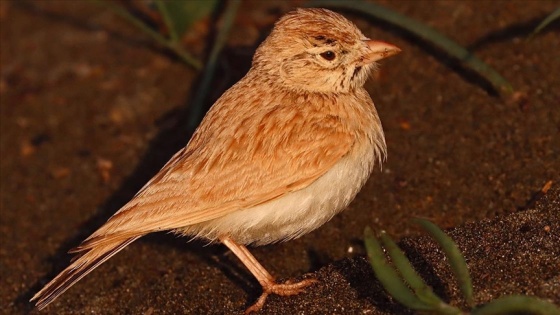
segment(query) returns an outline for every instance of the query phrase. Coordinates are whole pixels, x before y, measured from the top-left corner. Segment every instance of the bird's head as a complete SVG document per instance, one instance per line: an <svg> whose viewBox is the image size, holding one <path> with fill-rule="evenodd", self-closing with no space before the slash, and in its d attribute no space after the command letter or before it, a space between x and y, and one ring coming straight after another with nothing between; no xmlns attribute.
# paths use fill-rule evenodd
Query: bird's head
<svg viewBox="0 0 560 315"><path fill-rule="evenodd" d="M329 93L348 93L364 84L368 76L376 65L376 61L400 52L399 48L383 42L371 40L365 36L354 24L339 14L325 9L310 8L308 9L298 9L283 16L275 25L270 35L258 48L253 61L253 68L269 77L272 84L280 84L282 88L299 91Z"/></svg>

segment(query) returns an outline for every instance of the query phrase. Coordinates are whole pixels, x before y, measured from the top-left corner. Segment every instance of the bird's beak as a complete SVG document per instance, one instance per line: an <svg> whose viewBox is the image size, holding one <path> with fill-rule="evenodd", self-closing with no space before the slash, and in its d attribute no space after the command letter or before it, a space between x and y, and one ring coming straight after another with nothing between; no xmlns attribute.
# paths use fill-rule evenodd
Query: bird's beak
<svg viewBox="0 0 560 315"><path fill-rule="evenodd" d="M392 56L401 52L401 49L393 45L384 42L371 40L365 40L364 42L366 43L369 49L368 53L365 55L363 60L364 64L367 64Z"/></svg>

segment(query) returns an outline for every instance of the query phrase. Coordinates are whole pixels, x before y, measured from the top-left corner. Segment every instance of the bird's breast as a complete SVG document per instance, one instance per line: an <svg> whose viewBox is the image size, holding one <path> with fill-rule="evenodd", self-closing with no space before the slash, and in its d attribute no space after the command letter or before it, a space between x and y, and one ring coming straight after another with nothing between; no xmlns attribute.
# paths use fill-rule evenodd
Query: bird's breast
<svg viewBox="0 0 560 315"><path fill-rule="evenodd" d="M372 143L357 146L322 176L305 188L285 194L275 199L256 206L231 213L223 217L188 227L185 233L214 240L224 235L228 235L238 243L245 244L263 245L297 238L319 227L328 221L335 215L347 207L368 179L377 158L376 149Z"/></svg>
<svg viewBox="0 0 560 315"><path fill-rule="evenodd" d="M234 123L230 125L232 137L221 137L225 139L243 139L242 135L249 134L252 145L248 145L241 151L246 153L263 151L262 155L269 151L272 160L277 159L308 158L305 154L291 157L283 147L288 143L299 143L313 146L314 139L331 140L335 146L337 141L333 136L341 133L351 135L353 142L348 152L323 174L303 188L286 192L275 198L259 204L230 212L221 217L185 227L181 229L184 234L215 240L226 234L238 243L261 245L296 238L319 227L345 208L353 199L369 177L376 161L380 162L385 150L385 143L380 122L372 102L365 90L361 90L347 99L327 100L312 102L296 101L294 107L282 106L271 107L269 111L262 111L261 115L254 115L238 124ZM312 161L293 161L292 166L313 167ZM222 160L232 161L233 157ZM324 152L326 159L329 152ZM270 177L266 180L275 180ZM244 147L240 145L235 148Z"/></svg>

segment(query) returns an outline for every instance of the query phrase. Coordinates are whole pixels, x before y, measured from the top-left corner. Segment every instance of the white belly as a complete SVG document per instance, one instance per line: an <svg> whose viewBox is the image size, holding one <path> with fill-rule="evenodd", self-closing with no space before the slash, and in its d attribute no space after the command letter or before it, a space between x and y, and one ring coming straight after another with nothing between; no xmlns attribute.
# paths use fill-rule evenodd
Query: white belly
<svg viewBox="0 0 560 315"><path fill-rule="evenodd" d="M372 170L374 162L377 158L373 143L355 150L336 164L326 173L309 186L303 189L289 193L284 196L251 208L234 212L223 217L187 227L181 232L194 236L207 238L213 241L224 235L228 235L238 243L260 245L297 238L319 227L345 208L354 198L368 178Z"/></svg>

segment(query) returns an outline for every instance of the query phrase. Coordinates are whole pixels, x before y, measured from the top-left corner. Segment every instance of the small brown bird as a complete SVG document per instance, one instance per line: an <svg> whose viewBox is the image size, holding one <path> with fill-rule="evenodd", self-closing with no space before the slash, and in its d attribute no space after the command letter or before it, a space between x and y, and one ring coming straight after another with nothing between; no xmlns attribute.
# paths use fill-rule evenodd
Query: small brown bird
<svg viewBox="0 0 560 315"><path fill-rule="evenodd" d="M263 245L297 238L319 227L347 206L367 180L376 162L381 163L387 151L380 121L373 103L363 86L376 61L400 52L396 46L366 38L355 25L337 13L324 9L298 9L282 17L254 55L252 66L246 76L224 93L209 111L185 148L181 150L126 204L93 234L69 252L77 254L71 264L31 299L39 309L44 308L71 286L126 246L148 233L167 230L193 238L201 238L226 245L243 263L262 285L263 294L247 312L260 310L269 294L295 295L316 280L310 279L295 283L278 283L250 253L245 245Z"/></svg>

